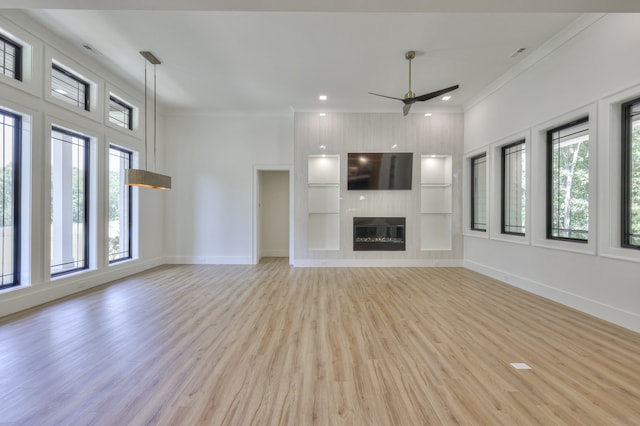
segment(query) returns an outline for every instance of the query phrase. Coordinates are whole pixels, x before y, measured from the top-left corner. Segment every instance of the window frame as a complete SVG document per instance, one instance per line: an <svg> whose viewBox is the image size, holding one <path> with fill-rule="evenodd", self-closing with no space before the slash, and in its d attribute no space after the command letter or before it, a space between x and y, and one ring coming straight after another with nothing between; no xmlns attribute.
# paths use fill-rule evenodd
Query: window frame
<svg viewBox="0 0 640 426"><path fill-rule="evenodd" d="M107 248L107 253L108 263L111 265L120 262L133 259L133 187L128 185L123 185L124 189L126 189L128 193L127 213L128 213L127 229L128 237L128 256L111 260L108 247ZM121 147L110 143L109 150L113 149L119 151L128 155L128 168L133 168L133 159L134 155L133 151ZM107 168L109 172L110 173L109 167ZM110 151L109 153L109 157L111 155ZM108 215L107 217L107 224L108 222ZM107 159L110 160L110 157Z"/></svg>
<svg viewBox="0 0 640 426"><path fill-rule="evenodd" d="M83 266L54 273L51 272L52 264L49 268L51 278L54 278L86 270L90 268L90 225L91 173L91 138L87 136L55 125L51 125L51 135L50 140L53 139L53 132L61 133L76 138L84 140L84 163L85 167L84 180L83 184L85 189L84 194L84 215L83 219L84 235Z"/></svg>
<svg viewBox="0 0 640 426"><path fill-rule="evenodd" d="M633 116L632 111L634 106L640 106L640 97L621 104L622 119L621 128L621 186L621 224L620 231L621 235L620 246L627 249L640 250L640 244L636 245L630 242L632 231L631 223L632 217L631 211L632 205L631 201L632 189L632 183L631 174L633 170L632 157L632 128ZM639 111L636 115L640 115Z"/></svg>
<svg viewBox="0 0 640 426"><path fill-rule="evenodd" d="M476 192L477 187L476 170L477 165L476 161L484 157L485 170L485 174L488 173L488 156L486 151L477 155L470 157L470 168L471 184L470 189L471 203L470 230L480 232L487 232L488 223L485 223L485 228L483 229L477 227L476 218ZM486 184L486 175L485 178L485 206L487 205L488 199L488 188ZM488 216L486 221L488 222Z"/></svg>
<svg viewBox="0 0 640 426"><path fill-rule="evenodd" d="M587 229L587 238L583 239L567 237L557 237L552 235L552 228L553 214L552 210L553 178L553 133L586 123L588 124L587 131L591 142L591 125L589 115L581 117L553 127L546 130L546 207L546 239L551 240L582 244L589 244L591 239L591 229ZM588 197L589 220L587 226L590 228L592 211L591 206L591 191L587 191ZM591 161L589 164L589 181L591 177ZM591 143L587 151L591 158Z"/></svg>
<svg viewBox="0 0 640 426"><path fill-rule="evenodd" d="M14 143L13 150L13 162L14 166L12 171L13 187L13 220L14 224L13 253L13 274L14 278L12 282L8 284L4 284L0 280L0 290L3 290L21 285L21 273L20 275L21 260L21 181L22 165L21 160L22 154L21 150L22 142L22 116L11 112L3 108L0 108L0 114L6 116L12 117L15 121Z"/></svg>
<svg viewBox="0 0 640 426"><path fill-rule="evenodd" d="M111 93L109 94L108 113L108 119L111 124L113 124L119 128L130 130L133 130L133 121L134 107L130 105L116 96ZM112 121L110 116L111 108L111 101L119 105L124 108L128 111L128 118L127 122L125 126L120 125L118 121Z"/></svg>
<svg viewBox="0 0 640 426"><path fill-rule="evenodd" d="M78 75L68 70L54 62L51 62L51 95L52 97L61 101L76 108L87 112L91 112L91 83L82 78ZM55 96L52 94L56 91L53 88L53 84L54 72L58 72L84 86L85 89L84 94L83 106L73 104L75 103L66 101Z"/></svg>
<svg viewBox="0 0 640 426"><path fill-rule="evenodd" d="M22 82L23 80L23 46L14 40L0 33L0 41L11 46L15 49L14 64L14 77L9 76L3 72L1 74L9 78ZM3 52L7 52L3 50Z"/></svg>
<svg viewBox="0 0 640 426"><path fill-rule="evenodd" d="M518 232L506 231L506 225L505 221L506 217L505 213L506 201L505 193L506 187L506 158L505 154L508 149L521 145L526 155L527 146L525 137L514 142L503 145L500 148L501 163L500 174L501 175L500 188L501 193L500 198L500 233L506 235L522 236L522 237L526 236L526 215L525 218L525 232ZM525 196L526 198L526 188L527 178L526 178L528 170L525 168L525 178L524 182L525 188L524 187ZM525 203L525 215L527 210L527 206ZM526 157L525 159L525 167L526 167Z"/></svg>

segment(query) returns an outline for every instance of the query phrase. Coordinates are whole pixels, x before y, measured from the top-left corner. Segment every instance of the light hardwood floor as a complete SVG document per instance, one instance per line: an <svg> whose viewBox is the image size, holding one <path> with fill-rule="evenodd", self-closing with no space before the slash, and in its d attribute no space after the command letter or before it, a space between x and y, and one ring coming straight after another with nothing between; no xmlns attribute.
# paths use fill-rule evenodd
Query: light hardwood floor
<svg viewBox="0 0 640 426"><path fill-rule="evenodd" d="M476 424L497 425L560 424L593 425L640 424L640 335L518 290L463 268L292 268L282 261L272 260L256 266L164 266L81 295L0 320L0 424L39 425L259 425L399 425ZM527 362L533 370L514 370L510 362Z"/></svg>

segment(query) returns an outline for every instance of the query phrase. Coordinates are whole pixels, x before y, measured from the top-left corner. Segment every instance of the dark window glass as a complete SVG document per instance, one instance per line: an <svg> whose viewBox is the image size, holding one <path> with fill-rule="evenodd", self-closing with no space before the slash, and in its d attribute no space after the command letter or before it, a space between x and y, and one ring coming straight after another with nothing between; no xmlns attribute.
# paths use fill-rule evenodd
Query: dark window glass
<svg viewBox="0 0 640 426"><path fill-rule="evenodd" d="M54 64L53 63L51 78L51 92L52 96L81 109L88 111L90 110L89 93L89 83L72 73Z"/></svg>
<svg viewBox="0 0 640 426"><path fill-rule="evenodd" d="M501 201L502 207L501 212L502 233L506 234L525 235L526 213L526 148L525 141L520 141L509 145L502 147L502 177L501 181L502 191L502 196Z"/></svg>
<svg viewBox="0 0 640 426"><path fill-rule="evenodd" d="M132 233L132 187L125 185L125 170L132 168L132 152L111 145L109 153L109 215L108 238L108 254L110 263L132 258L131 231Z"/></svg>
<svg viewBox="0 0 640 426"><path fill-rule="evenodd" d="M111 95L109 103L109 121L119 126L130 130L133 128L132 123L132 107L112 96Z"/></svg>
<svg viewBox="0 0 640 426"><path fill-rule="evenodd" d="M2 245L0 249L0 289L20 285L20 276L19 272L20 260L19 256L20 250L20 140L21 117L0 109L0 143L1 147L0 158L2 169L0 177L0 189L2 196L0 207L2 211L0 212Z"/></svg>
<svg viewBox="0 0 640 426"><path fill-rule="evenodd" d="M589 235L589 136L588 117L550 130L547 134L547 238L587 243Z"/></svg>
<svg viewBox="0 0 640 426"><path fill-rule="evenodd" d="M640 249L640 99L637 99L622 106L623 114L622 151L622 246L630 248Z"/></svg>
<svg viewBox="0 0 640 426"><path fill-rule="evenodd" d="M486 183L487 171L487 161L486 152L471 159L471 174L472 178L471 205L472 209L471 214L471 229L478 231L486 231L487 227L487 187Z"/></svg>
<svg viewBox="0 0 640 426"><path fill-rule="evenodd" d="M51 140L51 215L51 275L55 276L88 268L89 234L88 220L89 216L89 138L61 129L53 128Z"/></svg>
<svg viewBox="0 0 640 426"><path fill-rule="evenodd" d="M0 35L0 73L17 80L22 80L22 46L10 39Z"/></svg>

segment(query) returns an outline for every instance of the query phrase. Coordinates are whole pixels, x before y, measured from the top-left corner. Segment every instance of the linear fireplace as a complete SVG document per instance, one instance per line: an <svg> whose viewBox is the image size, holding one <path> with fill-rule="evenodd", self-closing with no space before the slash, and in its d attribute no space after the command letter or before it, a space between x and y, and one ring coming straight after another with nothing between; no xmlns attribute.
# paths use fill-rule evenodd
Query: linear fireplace
<svg viewBox="0 0 640 426"><path fill-rule="evenodd" d="M406 219L403 217L353 217L353 251L406 251L405 238L405 233Z"/></svg>

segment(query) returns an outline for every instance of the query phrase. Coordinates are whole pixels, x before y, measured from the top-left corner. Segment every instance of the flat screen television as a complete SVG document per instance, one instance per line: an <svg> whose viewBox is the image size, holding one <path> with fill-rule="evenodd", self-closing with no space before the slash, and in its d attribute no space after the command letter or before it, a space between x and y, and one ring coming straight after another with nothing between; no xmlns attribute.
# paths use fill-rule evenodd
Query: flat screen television
<svg viewBox="0 0 640 426"><path fill-rule="evenodd" d="M410 190L412 186L412 175L413 153L397 153L348 153L348 190Z"/></svg>

